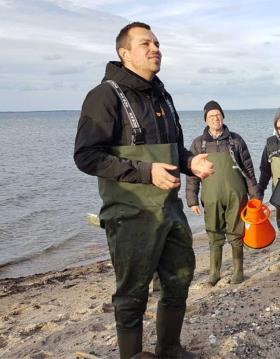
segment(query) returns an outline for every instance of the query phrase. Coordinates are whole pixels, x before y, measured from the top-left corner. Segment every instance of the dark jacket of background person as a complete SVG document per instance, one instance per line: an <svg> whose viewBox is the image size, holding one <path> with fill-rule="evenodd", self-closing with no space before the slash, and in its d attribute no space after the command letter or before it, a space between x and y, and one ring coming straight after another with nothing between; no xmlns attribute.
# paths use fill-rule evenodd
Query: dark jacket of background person
<svg viewBox="0 0 280 359"><path fill-rule="evenodd" d="M76 138L74 159L78 168L87 174L132 183L151 183L151 163L146 163L142 161L133 161L113 156L107 151L110 146L131 145L132 135L131 125L127 117L124 107L110 84L104 82L108 80L114 80L119 84L132 107L140 126L144 131L143 139L145 144L177 143L179 152L180 172L191 175L188 165L193 157L192 153L184 148L183 136L177 113L174 108L175 123L170 109L164 97L172 102L171 96L165 91L163 84L156 75L152 81L147 81L126 69L118 62L109 62L107 66L103 83L89 92L83 104Z"/></svg>
<svg viewBox="0 0 280 359"><path fill-rule="evenodd" d="M202 147L202 141L206 141L206 153L229 152L229 136L230 134L234 144L234 156L239 166L246 175L245 180L248 192L251 197L259 197L257 182L255 177L253 165L247 145L240 135L230 131L226 125L223 125L223 133L219 138L215 139L209 134L208 126L204 129L203 134L195 139L192 144L190 149L194 155L198 154L203 152ZM188 206L191 207L199 204L199 197L198 197L200 185L200 179L193 176L187 176L186 193L186 197Z"/></svg>
<svg viewBox="0 0 280 359"><path fill-rule="evenodd" d="M260 166L260 167L259 190L262 197L264 196L264 191L265 191L270 180L272 176L271 164L270 160L270 155L280 157L280 139L276 126L277 123L280 118L280 111L278 111L278 117L276 113L274 124L274 125L276 132L276 134L268 138L265 146L263 151Z"/></svg>

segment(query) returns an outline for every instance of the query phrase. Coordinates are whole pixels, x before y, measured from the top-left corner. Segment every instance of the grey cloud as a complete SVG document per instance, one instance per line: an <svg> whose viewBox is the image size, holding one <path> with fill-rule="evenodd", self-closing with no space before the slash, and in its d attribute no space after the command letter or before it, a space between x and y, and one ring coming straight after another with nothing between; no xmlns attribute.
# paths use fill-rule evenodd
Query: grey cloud
<svg viewBox="0 0 280 359"><path fill-rule="evenodd" d="M71 66L63 66L65 67L58 68L54 70L48 72L50 73L47 74L56 76L58 75L62 75L77 74L85 72L85 67Z"/></svg>
<svg viewBox="0 0 280 359"><path fill-rule="evenodd" d="M61 55L55 54L51 54L53 55L47 55L43 57L44 60L51 61L55 61L59 60L63 58Z"/></svg>
<svg viewBox="0 0 280 359"><path fill-rule="evenodd" d="M247 52L243 52L239 51L237 52L236 53L235 51L234 56L241 57L248 57L248 53Z"/></svg>
<svg viewBox="0 0 280 359"><path fill-rule="evenodd" d="M223 75L225 74L229 74L233 73L233 71L229 69L221 67L215 68L205 67L198 69L198 73L205 74L219 74Z"/></svg>
<svg viewBox="0 0 280 359"><path fill-rule="evenodd" d="M74 83L71 81L68 82L64 81L56 81L51 84L50 87L53 90L76 90L81 88L81 87L80 83Z"/></svg>
<svg viewBox="0 0 280 359"><path fill-rule="evenodd" d="M44 86L40 85L35 85L29 84L31 85L25 84L27 85L23 85L19 87L19 91L25 92L40 91L47 91L51 88L49 86L45 85Z"/></svg>
<svg viewBox="0 0 280 359"><path fill-rule="evenodd" d="M63 81L56 81L58 82L53 82L51 85L52 88L55 89L59 90L64 89L65 85Z"/></svg>
<svg viewBox="0 0 280 359"><path fill-rule="evenodd" d="M195 87L199 86L203 86L204 82L203 84L203 81L199 80L191 80L189 83L190 86L197 86Z"/></svg>
<svg viewBox="0 0 280 359"><path fill-rule="evenodd" d="M276 80L276 78L274 74L267 74L259 76L258 76L254 78L253 77L253 81L260 82L267 82L265 81L270 82Z"/></svg>

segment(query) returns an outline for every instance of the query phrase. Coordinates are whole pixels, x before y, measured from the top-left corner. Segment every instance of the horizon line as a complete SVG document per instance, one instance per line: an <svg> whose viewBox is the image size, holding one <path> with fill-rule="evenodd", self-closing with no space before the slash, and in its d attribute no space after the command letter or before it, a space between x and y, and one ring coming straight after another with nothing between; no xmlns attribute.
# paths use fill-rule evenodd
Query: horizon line
<svg viewBox="0 0 280 359"><path fill-rule="evenodd" d="M14 110L0 111L0 114L7 113L29 113L48 112L79 112L82 110L64 109L57 109L53 110ZM267 108L250 108L230 109L222 109L225 111L245 111L264 110L274 110L278 108L276 107L271 107ZM203 112L203 109L199 110L191 110L187 109L189 110L177 110L177 112Z"/></svg>

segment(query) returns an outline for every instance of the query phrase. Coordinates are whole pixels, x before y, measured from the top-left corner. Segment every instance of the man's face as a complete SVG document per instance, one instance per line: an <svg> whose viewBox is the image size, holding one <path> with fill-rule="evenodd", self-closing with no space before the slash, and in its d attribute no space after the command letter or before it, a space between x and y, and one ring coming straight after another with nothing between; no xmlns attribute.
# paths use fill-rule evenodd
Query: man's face
<svg viewBox="0 0 280 359"><path fill-rule="evenodd" d="M156 73L160 71L161 59L161 54L159 50L159 43L155 35L151 31L144 28L137 27L129 30L128 37L128 48L121 48L120 53L123 60L124 66L147 80L151 80Z"/></svg>
<svg viewBox="0 0 280 359"><path fill-rule="evenodd" d="M206 122L209 127L210 131L219 131L222 129L223 123L223 117L220 111L215 109L213 110L211 110L207 113Z"/></svg>

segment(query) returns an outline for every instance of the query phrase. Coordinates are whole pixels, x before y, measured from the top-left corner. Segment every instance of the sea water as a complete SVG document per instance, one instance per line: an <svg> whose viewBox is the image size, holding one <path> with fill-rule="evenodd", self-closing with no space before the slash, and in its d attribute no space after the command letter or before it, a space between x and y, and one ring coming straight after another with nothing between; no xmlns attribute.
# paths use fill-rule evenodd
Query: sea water
<svg viewBox="0 0 280 359"><path fill-rule="evenodd" d="M73 160L74 141L80 111L55 111L53 112L30 112L0 113L0 141L1 145L0 178L0 278L22 276L52 270L60 270L70 266L89 264L109 257L104 230L87 224L87 213L98 214L101 204L98 191L96 178L82 173L76 167ZM273 134L273 120L275 109L258 110L225 111L226 115L225 122L231 130L240 134L248 145L255 167L256 176L259 177L259 164L266 138ZM179 112L184 135L185 145L188 149L193 139L202 133L205 125L202 112ZM195 216L185 205L185 209L193 234L204 230L203 216ZM181 197L184 201L185 179L182 175ZM266 195L266 200L271 195L270 185Z"/></svg>

